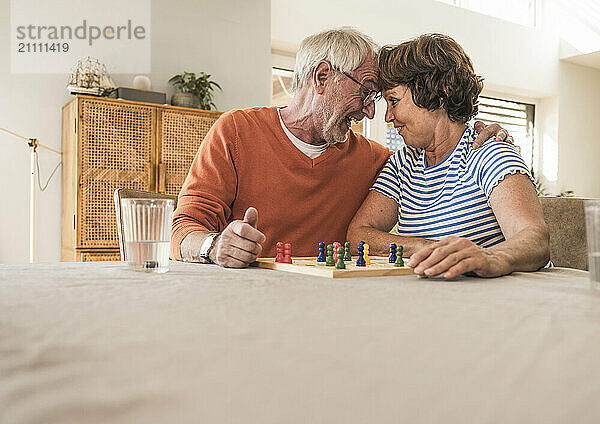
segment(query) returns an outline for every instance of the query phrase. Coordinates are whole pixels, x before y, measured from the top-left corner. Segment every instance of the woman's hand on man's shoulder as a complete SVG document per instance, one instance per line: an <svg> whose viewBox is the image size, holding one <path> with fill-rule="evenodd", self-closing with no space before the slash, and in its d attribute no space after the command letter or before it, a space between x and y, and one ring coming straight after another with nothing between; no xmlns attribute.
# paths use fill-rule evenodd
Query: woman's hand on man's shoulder
<svg viewBox="0 0 600 424"><path fill-rule="evenodd" d="M512 145L520 152L520 147L514 144L514 138L510 135L506 129L502 128L499 124L495 123L487 125L481 121L476 121L473 126L473 127L478 134L472 145L475 150L482 146L485 142L489 140L500 141L504 141Z"/></svg>

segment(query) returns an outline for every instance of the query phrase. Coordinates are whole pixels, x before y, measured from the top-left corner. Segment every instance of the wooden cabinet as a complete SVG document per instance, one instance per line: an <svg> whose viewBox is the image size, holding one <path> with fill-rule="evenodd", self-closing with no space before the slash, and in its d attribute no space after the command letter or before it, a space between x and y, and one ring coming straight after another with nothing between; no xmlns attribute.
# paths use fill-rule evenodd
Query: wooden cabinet
<svg viewBox="0 0 600 424"><path fill-rule="evenodd" d="M77 96L62 109L62 141L63 159L62 174L61 255L62 261L114 260L120 258L113 195L116 188L127 188L178 195L201 141L221 113L216 112L86 96Z"/></svg>

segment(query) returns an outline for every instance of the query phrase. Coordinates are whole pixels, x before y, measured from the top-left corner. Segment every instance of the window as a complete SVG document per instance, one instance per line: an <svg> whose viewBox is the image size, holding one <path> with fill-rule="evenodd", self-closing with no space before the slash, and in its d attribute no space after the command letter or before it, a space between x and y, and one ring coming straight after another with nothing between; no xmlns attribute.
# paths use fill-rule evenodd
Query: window
<svg viewBox="0 0 600 424"><path fill-rule="evenodd" d="M515 143L521 150L521 154L526 163L532 168L534 161L534 131L535 105L531 104L505 100L483 96L479 96L479 112L472 122L480 120L487 124L492 123L497 123L507 130L513 136Z"/></svg>
<svg viewBox="0 0 600 424"><path fill-rule="evenodd" d="M396 129L394 128L393 123L387 123L386 130L386 147L395 152L399 150L404 144L403 138L398 133Z"/></svg>
<svg viewBox="0 0 600 424"><path fill-rule="evenodd" d="M438 0L438 1L477 12L497 18L502 19L525 26L534 27L536 22L536 11L535 6L536 0L445 0Z"/></svg>
<svg viewBox="0 0 600 424"><path fill-rule="evenodd" d="M279 107L286 106L289 104L293 96L291 86L292 88L292 83L293 71L279 68L272 68L272 98L271 105Z"/></svg>

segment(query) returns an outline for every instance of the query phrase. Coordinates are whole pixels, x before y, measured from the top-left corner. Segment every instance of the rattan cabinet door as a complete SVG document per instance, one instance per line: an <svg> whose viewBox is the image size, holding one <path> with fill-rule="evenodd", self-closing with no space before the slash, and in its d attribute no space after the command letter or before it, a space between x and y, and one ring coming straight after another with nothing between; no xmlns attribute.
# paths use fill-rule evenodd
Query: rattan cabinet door
<svg viewBox="0 0 600 424"><path fill-rule="evenodd" d="M83 262L109 261L120 261L121 259L119 251L78 251L78 261Z"/></svg>
<svg viewBox="0 0 600 424"><path fill-rule="evenodd" d="M178 195L194 158L202 141L215 121L222 113L207 111L193 111L165 109L160 109L158 118L159 126L159 166L158 191L165 194Z"/></svg>
<svg viewBox="0 0 600 424"><path fill-rule="evenodd" d="M153 124L155 120L155 108L139 105L92 99L82 99L79 107L80 131L78 146L78 205L77 248L119 248L113 194L116 188L127 188L150 191L154 188L153 143Z"/></svg>

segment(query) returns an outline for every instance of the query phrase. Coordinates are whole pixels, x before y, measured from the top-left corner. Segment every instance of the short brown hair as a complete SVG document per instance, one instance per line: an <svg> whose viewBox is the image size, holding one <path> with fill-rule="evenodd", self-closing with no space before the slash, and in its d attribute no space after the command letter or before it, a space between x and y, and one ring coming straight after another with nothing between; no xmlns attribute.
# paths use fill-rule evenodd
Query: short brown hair
<svg viewBox="0 0 600 424"><path fill-rule="evenodd" d="M471 60L457 42L447 35L434 33L422 35L414 39L395 46L393 45L384 46L378 54L379 76L380 88L385 91L400 85L408 86L412 93L412 99L416 106L434 111L441 107L445 109L451 121L465 123L475 116L478 111L478 97L483 87L483 78L475 74Z"/></svg>

